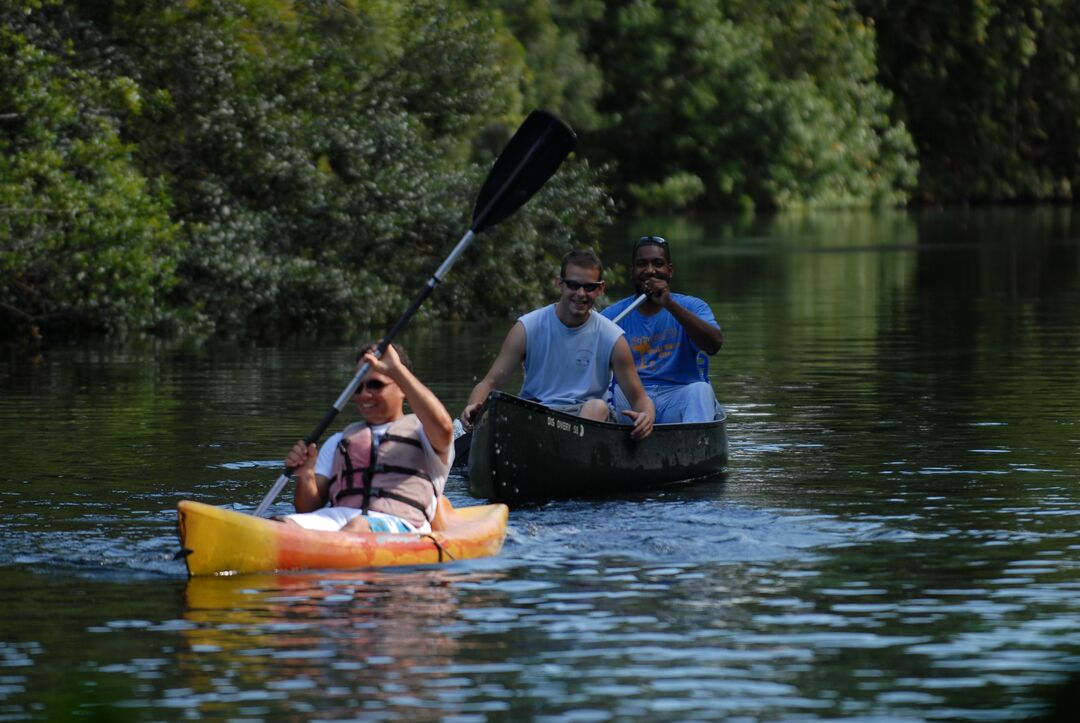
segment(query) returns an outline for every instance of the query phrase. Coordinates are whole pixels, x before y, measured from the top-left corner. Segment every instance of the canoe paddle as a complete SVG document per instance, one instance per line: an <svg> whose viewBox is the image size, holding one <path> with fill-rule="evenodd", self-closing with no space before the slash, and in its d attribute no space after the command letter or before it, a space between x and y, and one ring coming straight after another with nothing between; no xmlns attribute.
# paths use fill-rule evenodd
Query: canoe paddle
<svg viewBox="0 0 1080 723"><path fill-rule="evenodd" d="M615 317L612 319L613 323L617 323L620 321L639 305L647 299L648 295L644 293L642 293L629 305Z"/></svg>
<svg viewBox="0 0 1080 723"><path fill-rule="evenodd" d="M394 338L443 279L477 234L505 219L526 203L550 178L575 146L576 136L570 127L548 112L535 110L525 120L510 139L491 169L478 195L474 208L471 226L439 268L433 274L405 312L377 344L375 356L380 359ZM318 441L337 415L345 406L364 377L370 370L370 363L364 362L336 401L305 441L308 445ZM255 516L262 517L289 480L293 468L286 468L256 509Z"/></svg>

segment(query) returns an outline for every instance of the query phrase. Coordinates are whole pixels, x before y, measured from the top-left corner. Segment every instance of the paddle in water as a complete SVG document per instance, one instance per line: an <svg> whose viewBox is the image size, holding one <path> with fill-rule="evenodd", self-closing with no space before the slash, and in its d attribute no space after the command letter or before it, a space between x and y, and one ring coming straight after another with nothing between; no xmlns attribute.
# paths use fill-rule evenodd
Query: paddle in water
<svg viewBox="0 0 1080 723"><path fill-rule="evenodd" d="M466 249L476 235L508 217L527 202L550 178L575 146L576 136L570 128L552 114L537 110L528 116L509 141L496 161L480 191L474 208L471 226L439 268L434 273L404 313L378 343L375 355L380 358L399 331L404 327ZM336 401L305 441L309 444L317 442L345 405L370 369L370 364L363 363ZM289 480L292 470L286 468L254 512L256 516L263 516Z"/></svg>

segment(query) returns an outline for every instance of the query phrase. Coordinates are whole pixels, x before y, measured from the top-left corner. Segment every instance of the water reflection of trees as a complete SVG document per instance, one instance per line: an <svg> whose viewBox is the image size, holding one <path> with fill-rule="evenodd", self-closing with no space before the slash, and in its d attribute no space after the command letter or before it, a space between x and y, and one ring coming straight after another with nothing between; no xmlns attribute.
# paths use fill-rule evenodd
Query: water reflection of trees
<svg viewBox="0 0 1080 723"><path fill-rule="evenodd" d="M460 583L476 577L439 570L400 572L369 571L192 578L187 585L185 620L192 625L182 631L186 649L178 655L179 664L186 669L191 698L185 702L204 714L268 706L301 714L316 710L322 715L354 715L361 711L392 711L399 715L443 706L463 683L452 680L449 671L459 652L459 639L444 631L458 618Z"/></svg>

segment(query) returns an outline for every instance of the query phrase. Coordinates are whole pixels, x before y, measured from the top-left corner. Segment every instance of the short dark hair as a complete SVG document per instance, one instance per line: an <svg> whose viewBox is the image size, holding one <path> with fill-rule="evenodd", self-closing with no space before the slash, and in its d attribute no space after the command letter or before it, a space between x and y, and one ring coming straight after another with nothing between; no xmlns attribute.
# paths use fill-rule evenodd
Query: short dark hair
<svg viewBox="0 0 1080 723"><path fill-rule="evenodd" d="M603 264L598 255L591 249L584 248L582 249L574 249L569 252L563 257L560 272L560 277L565 277L566 269L568 265L574 265L583 268L595 268L599 270L599 280L603 279Z"/></svg>
<svg viewBox="0 0 1080 723"><path fill-rule="evenodd" d="M670 247L666 239L660 236L653 235L642 236L633 244L631 262L636 262L636 253L639 248L646 245L651 245L659 247L662 251L667 262L671 264Z"/></svg>
<svg viewBox="0 0 1080 723"><path fill-rule="evenodd" d="M402 345L397 342L393 342L389 345L395 349L401 362L409 371L413 370L411 359ZM359 362L367 351L375 352L378 343L377 341L371 341L361 346L356 356L356 361Z"/></svg>

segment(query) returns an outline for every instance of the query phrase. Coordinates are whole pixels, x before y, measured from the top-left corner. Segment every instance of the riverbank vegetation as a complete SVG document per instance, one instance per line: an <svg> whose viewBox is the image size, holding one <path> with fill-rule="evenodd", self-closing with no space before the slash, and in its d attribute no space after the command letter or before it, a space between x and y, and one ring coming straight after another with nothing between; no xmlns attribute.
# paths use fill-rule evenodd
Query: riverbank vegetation
<svg viewBox="0 0 1080 723"><path fill-rule="evenodd" d="M548 299L551 268L567 247L595 240L617 213L923 203L1071 200L1078 173L1076 12L1069 3L987 1L939 13L931 2L772 0L422 0L405 4L366 0L11 0L0 11L0 339L43 333L212 332L260 336L378 326L397 316L467 227L473 199L494 157L529 109L547 107L579 130L579 149L529 206L479 239L420 313L427 318L502 316Z"/></svg>

